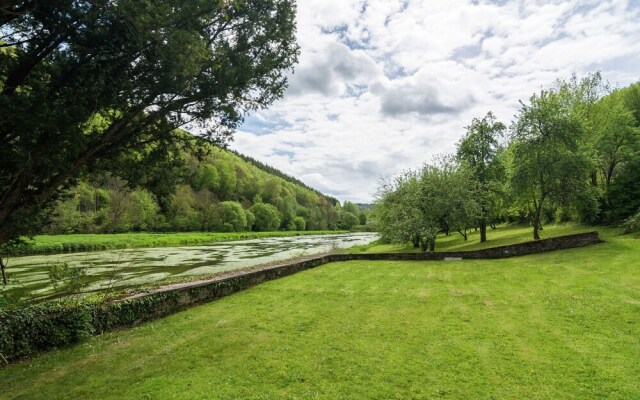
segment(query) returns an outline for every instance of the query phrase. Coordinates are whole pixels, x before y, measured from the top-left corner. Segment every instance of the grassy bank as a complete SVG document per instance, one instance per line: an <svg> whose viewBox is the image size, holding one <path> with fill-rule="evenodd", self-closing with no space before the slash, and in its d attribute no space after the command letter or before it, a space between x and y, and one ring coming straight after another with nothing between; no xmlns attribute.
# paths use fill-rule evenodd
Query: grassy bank
<svg viewBox="0 0 640 400"><path fill-rule="evenodd" d="M447 262L357 262L335 263L258 286L250 290L133 329L97 337L75 348L52 352L0 370L5 398L95 398L330 399L341 398L364 399L496 398L503 399L630 399L640 397L640 345L640 275L637 267L640 240L608 230L603 236L607 243L584 248L503 260L470 260Z"/></svg>
<svg viewBox="0 0 640 400"><path fill-rule="evenodd" d="M435 251L447 251L474 250L526 242L533 240L531 227L520 225L500 225L495 229L488 229L487 236L487 242L483 243L479 243L480 235L479 231L469 230L466 242L461 234L452 231L448 237L443 234L439 234L436 243ZM355 246L349 250L354 253L395 253L420 252L420 249L413 247L410 243L404 244L388 244L377 242L360 246ZM548 238L593 231L603 229L598 227L574 224L564 224L562 225L550 225L545 227L541 234L541 238Z"/></svg>
<svg viewBox="0 0 640 400"><path fill-rule="evenodd" d="M273 237L347 233L346 231L275 231L273 232L196 232L162 233L139 232L133 233L103 234L38 235L27 241L28 245L18 250L20 252L12 255L51 254L59 253L134 248L171 247L211 244L216 242Z"/></svg>

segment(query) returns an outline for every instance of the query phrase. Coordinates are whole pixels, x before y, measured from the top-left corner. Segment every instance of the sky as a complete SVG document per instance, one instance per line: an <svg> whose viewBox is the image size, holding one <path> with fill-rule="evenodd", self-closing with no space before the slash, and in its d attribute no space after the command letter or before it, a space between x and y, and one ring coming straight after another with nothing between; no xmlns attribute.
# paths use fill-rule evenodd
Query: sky
<svg viewBox="0 0 640 400"><path fill-rule="evenodd" d="M520 107L532 94L552 85L556 79L599 71L612 86L624 86L640 80L640 0L564 0L558 1L510 0L298 0L297 33L301 54L284 96L268 108L250 115L239 129L229 147L277 168L326 194L345 200L362 203L372 202L381 178L392 176L410 168L417 168L438 154L451 153L474 117L482 117L491 110L499 120L509 125Z"/></svg>

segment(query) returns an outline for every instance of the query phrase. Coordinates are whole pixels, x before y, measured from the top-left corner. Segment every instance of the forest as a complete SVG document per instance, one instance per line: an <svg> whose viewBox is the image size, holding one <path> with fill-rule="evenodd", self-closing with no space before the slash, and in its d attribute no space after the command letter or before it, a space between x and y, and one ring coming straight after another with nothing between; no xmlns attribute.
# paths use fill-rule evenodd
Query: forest
<svg viewBox="0 0 640 400"><path fill-rule="evenodd" d="M481 118L475 118L466 129L466 133L457 144L455 154L442 154L418 170L410 170L383 182L378 191L374 214L376 225L385 241L397 243L411 242L424 251L434 250L437 233L462 235L466 241L469 229L479 229L481 242L487 241L487 230L502 222L528 223L532 227L534 239L540 239L540 232L547 223L579 222L593 225L604 224L622 225L627 232L640 231L640 83L613 90L597 71L582 78L575 76L558 80L548 88L532 95L527 102L521 102L521 108L510 125L500 122L491 111Z"/></svg>
<svg viewBox="0 0 640 400"><path fill-rule="evenodd" d="M81 179L63 195L54 207L50 220L41 233L57 234L78 233L117 233L137 231L177 232L184 231L204 231L227 232L262 231L348 230L366 223L366 214L355 205L347 201L342 204L337 200L305 186L299 181L271 167L245 156L209 144L203 156L187 148L179 154L179 158L173 167L154 172L160 176L149 178L154 181L163 180L166 186L151 186L155 191L139 186L135 186L117 176L105 173L89 175Z"/></svg>

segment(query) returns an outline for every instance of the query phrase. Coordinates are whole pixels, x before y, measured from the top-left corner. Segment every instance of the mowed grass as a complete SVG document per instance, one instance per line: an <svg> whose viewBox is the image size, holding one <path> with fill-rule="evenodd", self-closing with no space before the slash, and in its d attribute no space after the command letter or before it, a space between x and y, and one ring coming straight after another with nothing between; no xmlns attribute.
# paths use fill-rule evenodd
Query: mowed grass
<svg viewBox="0 0 640 400"><path fill-rule="evenodd" d="M206 305L200 306L129 330L103 335L73 348L52 352L0 369L1 398L40 399L454 399L640 399L640 240L606 231L606 243L590 247L501 260L468 260L449 262L352 262L334 263L265 284Z"/></svg>
<svg viewBox="0 0 640 400"><path fill-rule="evenodd" d="M526 242L533 240L533 231L531 227L527 225L509 225L505 224L498 225L496 229L487 228L487 242L480 243L480 232L472 230L468 231L468 238L466 242L461 234L452 231L448 237L443 234L439 234L436 241L435 251L447 251L474 250ZM420 252L420 248L414 248L410 243L404 244L390 244L375 242L367 245L355 246L349 250L353 253L393 253ZM567 223L567 224L545 226L541 234L542 239L587 232L598 230L610 231L610 229L596 228L584 225Z"/></svg>
<svg viewBox="0 0 640 400"><path fill-rule="evenodd" d="M37 235L31 240L27 240L28 246L18 249L19 254L48 254L68 252L91 251L131 248L169 247L180 246L188 246L209 244L217 242L260 238L344 233L348 231L275 231L273 232L190 232L168 233L138 232L107 234L79 234L57 235Z"/></svg>

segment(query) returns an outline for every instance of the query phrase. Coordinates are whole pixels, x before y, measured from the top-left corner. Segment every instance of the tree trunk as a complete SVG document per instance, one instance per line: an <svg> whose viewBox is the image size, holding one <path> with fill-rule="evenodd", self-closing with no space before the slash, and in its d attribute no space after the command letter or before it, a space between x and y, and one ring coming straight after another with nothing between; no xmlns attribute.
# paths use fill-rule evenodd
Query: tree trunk
<svg viewBox="0 0 640 400"><path fill-rule="evenodd" d="M422 252L426 252L427 250L428 245L428 241L423 239L420 243Z"/></svg>
<svg viewBox="0 0 640 400"><path fill-rule="evenodd" d="M419 248L420 246L420 238L417 234L416 236L414 236L412 240L413 246L415 248Z"/></svg>
<svg viewBox="0 0 640 400"><path fill-rule="evenodd" d="M487 228L487 224L485 220L483 219L484 220L480 221L480 242L483 243L487 241L487 233L486 235Z"/></svg>
<svg viewBox="0 0 640 400"><path fill-rule="evenodd" d="M5 265L1 256L0 257L0 269L2 274L3 286L6 286L7 284L6 266Z"/></svg>
<svg viewBox="0 0 640 400"><path fill-rule="evenodd" d="M541 214L542 202L540 202L536 207L535 213L533 221L533 226L534 230L533 234L534 236L534 240L540 240L540 237L539 232L541 229L541 225L540 220Z"/></svg>
<svg viewBox="0 0 640 400"><path fill-rule="evenodd" d="M435 250L435 239L430 239L429 242L429 250L432 252L436 251Z"/></svg>
<svg viewBox="0 0 640 400"><path fill-rule="evenodd" d="M446 220L442 219L441 222L442 225L445 232L445 236L449 236L450 234L450 228Z"/></svg>
<svg viewBox="0 0 640 400"><path fill-rule="evenodd" d="M467 241L467 233L466 228L464 231L460 229L458 229L457 232L463 236L464 240Z"/></svg>
<svg viewBox="0 0 640 400"><path fill-rule="evenodd" d="M592 173L591 174L591 184L593 187L597 187L598 185L597 178L597 174L598 173L594 172Z"/></svg>

